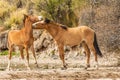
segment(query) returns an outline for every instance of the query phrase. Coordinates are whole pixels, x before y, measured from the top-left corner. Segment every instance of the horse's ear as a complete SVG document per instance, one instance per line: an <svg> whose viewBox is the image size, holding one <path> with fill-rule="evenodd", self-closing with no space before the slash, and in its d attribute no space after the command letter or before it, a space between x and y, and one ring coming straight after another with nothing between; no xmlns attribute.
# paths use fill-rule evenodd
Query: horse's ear
<svg viewBox="0 0 120 80"><path fill-rule="evenodd" d="M45 23L50 23L50 20L47 18L45 18Z"/></svg>
<svg viewBox="0 0 120 80"><path fill-rule="evenodd" d="M29 16L25 14L22 15L24 15L23 22L24 23L25 23L25 19Z"/></svg>
<svg viewBox="0 0 120 80"><path fill-rule="evenodd" d="M26 18L29 16L27 14L23 14L25 19Z"/></svg>

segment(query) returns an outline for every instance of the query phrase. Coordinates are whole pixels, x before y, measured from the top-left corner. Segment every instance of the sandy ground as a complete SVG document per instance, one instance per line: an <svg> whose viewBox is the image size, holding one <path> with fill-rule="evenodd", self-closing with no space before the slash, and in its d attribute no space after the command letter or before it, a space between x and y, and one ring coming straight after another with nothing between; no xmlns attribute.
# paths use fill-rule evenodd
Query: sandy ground
<svg viewBox="0 0 120 80"><path fill-rule="evenodd" d="M120 67L118 66L117 65L117 59L113 58L99 58L99 66L100 66L98 70L97 71L94 67L94 58L91 59L91 67L86 70L85 68L84 70L85 62L85 57L83 56L79 58L80 57L77 57L66 59L66 61L68 65L68 69L64 70L61 70L62 63L58 56L56 58L45 56L43 58L42 53L40 57L39 55L37 58L39 66L40 67L36 67L35 63L34 65L34 60L32 56L30 56L30 66L31 70L27 70L22 61L20 57L18 56L14 56L12 59L11 67L11 71L5 71L5 70L7 66L7 56L1 56L0 59L0 80L120 80Z"/></svg>
<svg viewBox="0 0 120 80"><path fill-rule="evenodd" d="M66 70L54 69L49 69L39 70L23 71L8 71L10 72L4 71L0 71L0 80L8 80L12 79L15 80L20 80L18 79L23 80L93 80L95 79L104 80L102 79L107 80L120 80L120 68L117 67L117 68L110 67L108 68L109 67L105 68L107 67L102 68L104 67L100 68L99 70L91 69L93 68L86 70L85 70L81 68L70 68Z"/></svg>

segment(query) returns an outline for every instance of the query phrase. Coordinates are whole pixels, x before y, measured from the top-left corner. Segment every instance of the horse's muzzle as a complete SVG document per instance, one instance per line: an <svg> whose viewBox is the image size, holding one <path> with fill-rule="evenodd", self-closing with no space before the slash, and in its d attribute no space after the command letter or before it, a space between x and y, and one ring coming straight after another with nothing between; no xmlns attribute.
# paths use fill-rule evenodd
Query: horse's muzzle
<svg viewBox="0 0 120 80"><path fill-rule="evenodd" d="M32 23L32 28L35 28L36 26L35 22L33 25Z"/></svg>
<svg viewBox="0 0 120 80"><path fill-rule="evenodd" d="M43 19L43 17L42 16L38 16L39 21L42 21Z"/></svg>

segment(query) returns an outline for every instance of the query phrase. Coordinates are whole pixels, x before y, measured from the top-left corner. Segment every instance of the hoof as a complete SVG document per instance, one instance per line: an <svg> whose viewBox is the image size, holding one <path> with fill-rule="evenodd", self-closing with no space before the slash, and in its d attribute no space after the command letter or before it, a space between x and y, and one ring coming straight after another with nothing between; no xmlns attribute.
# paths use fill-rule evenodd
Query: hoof
<svg viewBox="0 0 120 80"><path fill-rule="evenodd" d="M98 66L98 62L96 62L95 67L94 65L95 69L98 69L99 65Z"/></svg>
<svg viewBox="0 0 120 80"><path fill-rule="evenodd" d="M61 70L66 70L68 68L66 67L61 67Z"/></svg>
<svg viewBox="0 0 120 80"><path fill-rule="evenodd" d="M90 65L86 65L84 69L90 68Z"/></svg>
<svg viewBox="0 0 120 80"><path fill-rule="evenodd" d="M40 66L36 65L37 68L40 68L38 67Z"/></svg>
<svg viewBox="0 0 120 80"><path fill-rule="evenodd" d="M65 65L60 69L62 70L66 70L67 68L67 64Z"/></svg>
<svg viewBox="0 0 120 80"><path fill-rule="evenodd" d="M66 70L68 65L65 63L61 69L62 70Z"/></svg>
<svg viewBox="0 0 120 80"><path fill-rule="evenodd" d="M37 63L36 62L35 64L38 69L39 67Z"/></svg>
<svg viewBox="0 0 120 80"><path fill-rule="evenodd" d="M99 69L98 65L96 65L94 66L97 71Z"/></svg>

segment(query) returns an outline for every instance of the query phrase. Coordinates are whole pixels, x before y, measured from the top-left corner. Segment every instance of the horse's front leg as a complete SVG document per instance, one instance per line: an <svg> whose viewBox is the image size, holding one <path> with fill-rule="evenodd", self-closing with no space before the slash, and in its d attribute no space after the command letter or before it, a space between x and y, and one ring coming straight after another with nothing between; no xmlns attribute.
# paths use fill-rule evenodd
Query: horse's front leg
<svg viewBox="0 0 120 80"><path fill-rule="evenodd" d="M11 60L13 47L11 45L9 48L9 56L8 65L6 71L9 71L10 69Z"/></svg>
<svg viewBox="0 0 120 80"><path fill-rule="evenodd" d="M24 57L23 48L24 47L19 46L20 53L22 60L26 66L26 64Z"/></svg>
<svg viewBox="0 0 120 80"><path fill-rule="evenodd" d="M28 46L25 46L26 54L27 63L24 64L26 65L28 70L30 70L29 63L29 55L28 50Z"/></svg>
<svg viewBox="0 0 120 80"><path fill-rule="evenodd" d="M36 66L38 67L38 65L36 57L34 47L32 43L31 48L31 50L33 54L35 61Z"/></svg>
<svg viewBox="0 0 120 80"><path fill-rule="evenodd" d="M63 69L67 69L66 64L64 58L64 45L60 45L62 44L58 45L59 53L60 59L62 60L63 64Z"/></svg>

